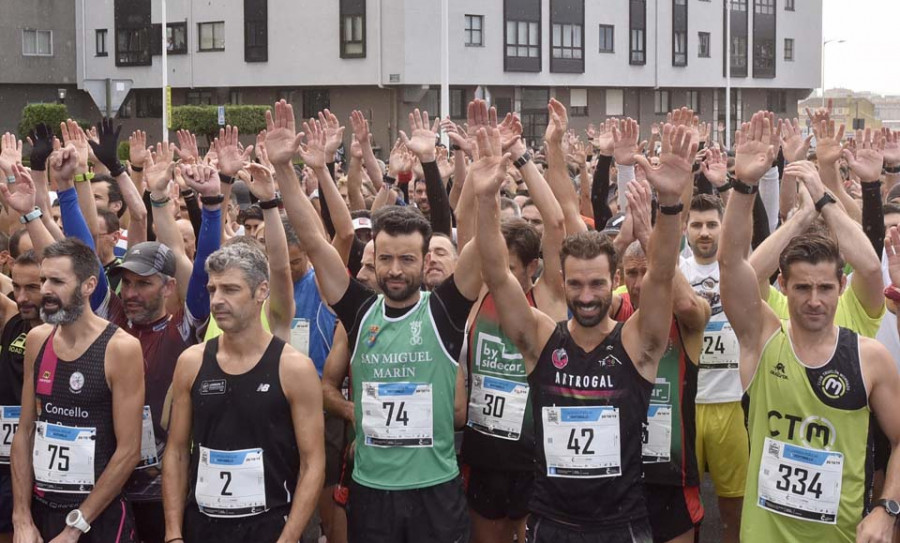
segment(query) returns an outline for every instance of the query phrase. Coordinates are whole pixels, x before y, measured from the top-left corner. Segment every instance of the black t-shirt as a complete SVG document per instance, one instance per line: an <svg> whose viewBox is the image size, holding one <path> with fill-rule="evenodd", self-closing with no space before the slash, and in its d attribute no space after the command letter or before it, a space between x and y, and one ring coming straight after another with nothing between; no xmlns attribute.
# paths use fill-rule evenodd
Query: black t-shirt
<svg viewBox="0 0 900 543"><path fill-rule="evenodd" d="M441 340L448 353L454 358L458 360L464 343L465 329L469 312L475 301L466 299L455 284L454 276L451 275L440 285L434 289L429 299L430 308ZM378 295L352 277L348 288L342 298L332 307L348 333L348 344L355 347L361 321L368 309L377 299ZM415 303L405 308L394 308L384 305L388 318L399 318L415 307Z"/></svg>
<svg viewBox="0 0 900 543"><path fill-rule="evenodd" d="M30 324L17 313L7 321L0 336L0 405L13 406L21 405L21 393L23 381L25 342L26 337L31 328Z"/></svg>

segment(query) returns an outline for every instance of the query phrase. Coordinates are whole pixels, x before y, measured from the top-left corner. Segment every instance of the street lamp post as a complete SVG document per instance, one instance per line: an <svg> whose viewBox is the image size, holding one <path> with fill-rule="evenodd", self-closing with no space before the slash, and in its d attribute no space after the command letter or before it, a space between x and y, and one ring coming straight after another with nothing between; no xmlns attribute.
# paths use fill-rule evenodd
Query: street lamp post
<svg viewBox="0 0 900 543"><path fill-rule="evenodd" d="M822 49L822 55L821 78L822 100L822 107L824 108L826 103L825 92L825 58L826 46L830 43L844 43L847 41L843 39L831 39L823 42Z"/></svg>

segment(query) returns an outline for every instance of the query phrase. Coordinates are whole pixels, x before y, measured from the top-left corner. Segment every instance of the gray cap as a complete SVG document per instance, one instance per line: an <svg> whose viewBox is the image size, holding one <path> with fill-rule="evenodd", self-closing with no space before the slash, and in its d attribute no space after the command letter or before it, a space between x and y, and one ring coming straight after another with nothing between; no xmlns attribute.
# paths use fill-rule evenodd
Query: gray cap
<svg viewBox="0 0 900 543"><path fill-rule="evenodd" d="M119 273L123 270L127 270L142 276L148 276L160 273L170 277L174 276L176 272L176 264L174 252L166 245L153 241L147 241L135 245L129 248L122 261L114 270Z"/></svg>

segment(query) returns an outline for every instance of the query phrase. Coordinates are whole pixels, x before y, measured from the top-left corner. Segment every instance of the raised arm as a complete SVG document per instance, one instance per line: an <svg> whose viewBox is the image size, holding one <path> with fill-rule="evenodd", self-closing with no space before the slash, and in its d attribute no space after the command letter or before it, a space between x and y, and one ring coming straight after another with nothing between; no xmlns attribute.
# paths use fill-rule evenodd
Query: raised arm
<svg viewBox="0 0 900 543"><path fill-rule="evenodd" d="M91 185L86 176L88 172L88 161L90 146L84 132L75 121L69 119L59 125L66 145L71 144L76 149L77 165L75 173L75 188L78 195L78 203L85 221L94 240L96 240L99 232L97 212ZM117 156L110 157L108 149L116 147L118 132L121 128L113 129L112 119L104 119L98 125L98 134L101 142L93 153L102 161L117 165L115 170L107 165L111 172L121 173L125 171L124 167L118 160ZM96 154L100 149L100 155Z"/></svg>
<svg viewBox="0 0 900 543"><path fill-rule="evenodd" d="M383 175L373 151L371 143L369 124L360 110L353 110L350 119L354 134L362 152L362 159L364 168L372 183L376 191L380 191L383 183Z"/></svg>
<svg viewBox="0 0 900 543"><path fill-rule="evenodd" d="M350 158L347 176L347 186L349 202L351 211L361 210L366 209L365 202L362 193L362 184L363 158L361 149L355 135L353 135L350 147Z"/></svg>
<svg viewBox="0 0 900 543"><path fill-rule="evenodd" d="M301 158L314 172L318 182L319 190L324 210L326 203L334 229L334 237L332 244L342 257L343 261L348 261L343 255L349 255L355 235L353 228L351 214L339 192L332 176L326 164L327 159L333 152L328 145L328 134L321 121L312 120L308 123L304 121L303 125L308 144L300 149Z"/></svg>
<svg viewBox="0 0 900 543"><path fill-rule="evenodd" d="M813 124L816 140L816 152L821 179L830 192L838 199L853 219L857 222L861 222L861 212L858 206L845 190L838 171L838 161L842 152L841 142L845 128L842 123L835 130L835 122L831 120L823 120Z"/></svg>
<svg viewBox="0 0 900 543"><path fill-rule="evenodd" d="M740 371L743 385L748 387L755 372L764 342L780 325L777 317L760 298L753 268L747 260L752 234L750 222L752 208L759 180L771 165L775 152L772 142L772 128L763 113L755 113L749 123L745 123L736 134L735 161L736 174L735 189L728 203L724 217L718 259L720 270L720 290L724 310L739 340L741 351Z"/></svg>
<svg viewBox="0 0 900 543"><path fill-rule="evenodd" d="M672 283L677 272L678 250L681 231L682 196L688 184L692 183L691 166L698 145L691 141L690 127L682 126L676 127L667 123L663 128L660 166L652 167L643 155L634 155L635 162L640 164L645 171L648 179L657 191L659 206L656 223L651 234L647 254L648 268L642 284L642 299L652 300L652 304L644 304L625 325L622 334L623 344L643 377L652 382L655 378L660 358L665 350L671 325L673 306L673 292Z"/></svg>
<svg viewBox="0 0 900 543"><path fill-rule="evenodd" d="M19 164L15 164L10 172L3 171L3 175L12 175L15 179L15 183L0 183L0 194L14 211L24 217L35 209L35 185L28 170ZM25 225L36 253L40 255L43 249L53 243L54 239L41 220L31 219Z"/></svg>
<svg viewBox="0 0 900 543"><path fill-rule="evenodd" d="M886 143L885 135L880 131L867 130L856 130L855 149L844 149L843 154L853 174L859 177L863 203L861 223L867 236L876 252L880 258L884 233L884 228L881 189L881 181L882 170L887 160L885 153L895 152L892 144L892 149L886 150ZM896 141L896 136L889 133L888 138Z"/></svg>
<svg viewBox="0 0 900 543"><path fill-rule="evenodd" d="M586 230L586 226L580 216L580 209L577 195L568 175L564 152L562 146L562 139L567 130L568 122L567 111L561 103L551 98L548 107L550 120L545 131L545 140L547 144L547 157L548 167L546 178L564 214L567 236Z"/></svg>
<svg viewBox="0 0 900 543"><path fill-rule="evenodd" d="M266 112L267 129L266 136L266 149L269 159L275 168L287 215L312 263L316 270L321 292L327 303L333 305L341 299L349 286L349 276L338 252L321 234L317 224L318 218L315 208L300 188L299 180L291 164L292 158L297 151L303 134L297 134L292 106L283 100L275 103L274 116L271 110ZM324 134L320 134L318 144L324 145ZM309 154L309 146L305 146L304 153Z"/></svg>
<svg viewBox="0 0 900 543"><path fill-rule="evenodd" d="M430 128L428 113L415 109L409 116L409 120L411 135L407 136L405 132L401 131L401 138L406 146L420 160L425 178L427 196L430 208L430 217L433 231L452 235L452 211L450 207L449 197L444 186L436 160L435 142L437 137L436 130L438 126L437 122Z"/></svg>

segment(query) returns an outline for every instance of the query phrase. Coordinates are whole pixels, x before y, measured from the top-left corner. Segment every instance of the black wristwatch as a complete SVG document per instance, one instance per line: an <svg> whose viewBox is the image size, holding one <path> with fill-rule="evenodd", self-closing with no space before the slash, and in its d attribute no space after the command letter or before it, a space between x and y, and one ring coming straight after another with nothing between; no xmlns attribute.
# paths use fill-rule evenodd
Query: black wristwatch
<svg viewBox="0 0 900 543"><path fill-rule="evenodd" d="M876 506L883 507L888 514L896 520L900 514L900 503L894 500L890 499L881 499L876 502Z"/></svg>
<svg viewBox="0 0 900 543"><path fill-rule="evenodd" d="M532 154L526 151L526 152L513 162L513 166L520 169L526 165L532 158Z"/></svg>
<svg viewBox="0 0 900 543"><path fill-rule="evenodd" d="M815 203L815 207L816 211L821 213L822 209L827 205L836 203L835 199L829 192L825 192L823 196Z"/></svg>

